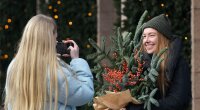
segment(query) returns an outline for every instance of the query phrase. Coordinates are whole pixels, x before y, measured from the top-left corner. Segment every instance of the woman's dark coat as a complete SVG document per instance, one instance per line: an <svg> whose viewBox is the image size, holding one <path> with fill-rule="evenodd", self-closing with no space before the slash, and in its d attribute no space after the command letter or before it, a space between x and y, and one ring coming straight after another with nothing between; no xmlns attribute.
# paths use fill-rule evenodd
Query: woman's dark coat
<svg viewBox="0 0 200 110"><path fill-rule="evenodd" d="M171 42L168 52L169 51L167 67L165 71L166 76L169 82L170 82L168 88L166 92L166 96L163 98L161 98L159 94L157 94L159 97L157 99L159 103L159 107L152 106L152 110L183 110L187 109L191 101L191 74L189 66L181 55L181 48L182 50L181 44L181 40L177 38ZM143 110L143 105L136 105L130 104L125 108L128 110ZM143 59L150 59L147 57Z"/></svg>

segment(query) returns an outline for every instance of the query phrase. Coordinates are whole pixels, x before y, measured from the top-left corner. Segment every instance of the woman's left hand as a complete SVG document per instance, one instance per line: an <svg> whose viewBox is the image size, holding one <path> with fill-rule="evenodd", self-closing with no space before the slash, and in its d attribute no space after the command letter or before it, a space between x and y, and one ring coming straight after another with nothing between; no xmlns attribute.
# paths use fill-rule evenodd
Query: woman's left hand
<svg viewBox="0 0 200 110"><path fill-rule="evenodd" d="M67 44L72 43L73 45L74 46L69 46L69 48L68 48L70 51L70 55L72 59L77 58L79 58L79 48L77 44L75 44L77 43L72 40L64 40L66 41L62 41ZM70 56L67 54L63 54L63 56L68 57Z"/></svg>

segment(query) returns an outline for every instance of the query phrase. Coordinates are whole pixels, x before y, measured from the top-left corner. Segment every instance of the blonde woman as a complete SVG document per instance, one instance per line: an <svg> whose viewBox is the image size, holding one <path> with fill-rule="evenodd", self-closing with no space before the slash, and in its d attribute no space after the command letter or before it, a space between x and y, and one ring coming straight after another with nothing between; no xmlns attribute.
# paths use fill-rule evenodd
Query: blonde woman
<svg viewBox="0 0 200 110"><path fill-rule="evenodd" d="M171 24L168 18L163 14L160 15L155 17L150 20L143 25L143 40L142 49L144 52L144 59L146 63L144 69L148 68L150 65L151 60L153 52L154 53L158 53L162 49L166 47L168 48L168 51L164 53L161 57L164 58L160 66L159 74L157 82L157 86L159 90L156 95L155 97L158 101L159 105L158 107L153 106L151 110L183 110L187 109L190 103L191 99L191 87L190 72L188 64L184 59L182 55L181 54L182 45L181 44L181 40L177 37L172 34L171 25ZM135 105L131 104L127 106L127 110L144 110L143 105Z"/></svg>
<svg viewBox="0 0 200 110"><path fill-rule="evenodd" d="M17 53L15 57L8 67L5 91L6 92L5 101L5 110L76 110L76 106L80 106L92 100L94 92L93 85L93 77L87 62L83 59L79 58L79 48L76 43L72 40L65 41L64 43L73 43L74 47L70 46L70 55L72 59L69 65L64 62L57 57L56 48L57 27L53 19L50 17L41 14L35 16L30 19L25 27Z"/></svg>

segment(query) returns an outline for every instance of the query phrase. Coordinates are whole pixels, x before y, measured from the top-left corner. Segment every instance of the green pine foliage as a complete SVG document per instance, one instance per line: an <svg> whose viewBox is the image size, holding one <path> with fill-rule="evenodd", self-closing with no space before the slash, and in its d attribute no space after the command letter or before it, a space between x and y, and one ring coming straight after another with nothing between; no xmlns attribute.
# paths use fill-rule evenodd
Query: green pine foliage
<svg viewBox="0 0 200 110"><path fill-rule="evenodd" d="M95 78L95 94L96 96L100 96L105 94L105 91L115 91L113 92L122 91L128 89L131 91L132 96L133 96L144 104L144 108L148 110L151 110L152 103L156 106L160 106L159 105L158 101L153 98L157 91L156 81L159 74L158 73L160 65L160 63L164 60L159 57L167 50L166 48L161 51L156 55L156 54L153 55L152 60L150 66L147 70L143 70L142 64L146 62L142 62L142 57L143 55L141 51L140 53L141 39L142 32L141 28L144 20L147 15L147 11L145 11L141 17L136 28L135 34L132 34L132 32L126 32L122 33L120 28L119 27L114 30L114 35L112 36L111 37L113 45L107 52L105 49L105 38L102 39L103 44L102 42L101 46L103 47L99 47L95 41L91 39L88 40L91 44L96 50L96 52L91 54L87 56L87 59L93 60L96 64L92 70L96 77ZM102 61L106 59L109 63L110 64L103 64Z"/></svg>
<svg viewBox="0 0 200 110"><path fill-rule="evenodd" d="M170 18L172 26L173 33L177 35L182 39L183 43L183 54L187 60L189 62L190 62L191 56L191 35L190 31L191 27L190 23L191 7L190 9L191 4L191 0L145 0L126 0L126 2L124 2L125 7L123 10L123 16L124 14L127 18L127 20L122 21L123 22L124 22L124 28L122 28L122 30L131 31L129 32L134 32L136 28L138 20L139 20L141 14L146 10L149 12L148 16L146 19L146 21L152 18L153 17L158 15L162 13L166 14ZM119 5L115 5L116 7L117 12L120 12L121 8ZM117 20L115 24L120 27L121 26L119 22L121 22L120 20ZM119 0L114 0L115 4L120 4L121 1ZM120 15L121 17L121 13L117 13L119 17Z"/></svg>

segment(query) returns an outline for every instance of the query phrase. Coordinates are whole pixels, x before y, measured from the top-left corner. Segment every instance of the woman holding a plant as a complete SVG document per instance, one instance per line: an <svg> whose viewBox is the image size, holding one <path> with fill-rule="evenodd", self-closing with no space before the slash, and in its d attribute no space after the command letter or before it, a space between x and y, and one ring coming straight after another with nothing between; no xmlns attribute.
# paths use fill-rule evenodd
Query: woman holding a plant
<svg viewBox="0 0 200 110"><path fill-rule="evenodd" d="M143 32L142 36L142 42L143 42L141 47L145 54L144 54L143 58L146 63L144 66L144 69L149 67L150 65L153 53L157 53L167 46L168 50L162 54L160 58L164 60L160 63L160 67L158 71L158 75L156 83L157 83L158 91L155 95L155 99L157 99L157 106L152 106L151 109L154 110L183 110L187 109L189 104L190 104L191 98L191 87L190 72L188 64L181 55L181 41L176 36L172 35L170 23L169 19L163 14L160 15L155 17L144 24L142 28ZM126 107L127 109L128 110L143 110L144 108L145 107L138 105L130 104Z"/></svg>
<svg viewBox="0 0 200 110"><path fill-rule="evenodd" d="M155 17L143 24L144 19L147 14L146 10L141 17L138 23L135 33L133 37L131 32L126 33L122 33L119 27L112 38L113 44L113 48L107 52L105 50L105 45L102 45L103 49L97 46L94 41L90 40L91 45L97 49L97 53L92 54L87 57L92 59L96 62L100 62L104 58L110 61L111 66L103 65L99 63L94 67L93 72L96 73L96 89L94 101L93 105L95 110L103 110L108 109L115 110L119 110L123 108L127 110L182 110L187 109L189 105L191 100L191 86L190 73L188 64L181 55L181 40L177 37L172 34L170 22L168 18L163 14ZM113 51L113 56L109 56L110 51ZM101 41L105 43L105 39Z"/></svg>

